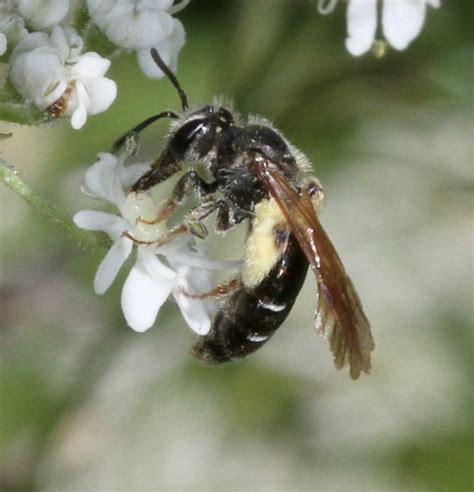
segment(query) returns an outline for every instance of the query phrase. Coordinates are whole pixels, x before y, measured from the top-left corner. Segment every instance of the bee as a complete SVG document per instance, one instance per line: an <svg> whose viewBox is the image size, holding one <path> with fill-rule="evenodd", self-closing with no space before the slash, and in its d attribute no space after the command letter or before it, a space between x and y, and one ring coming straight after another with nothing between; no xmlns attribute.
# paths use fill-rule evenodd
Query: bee
<svg viewBox="0 0 474 492"><path fill-rule="evenodd" d="M178 181L166 205L155 222L165 220L192 195L198 197L198 204L185 217L185 228L198 236L207 234L201 222L215 211L215 230L223 234L244 221L249 223L242 268L238 277L199 297L224 298L209 333L195 341L192 354L210 364L218 364L242 358L255 351L268 341L289 315L310 267L316 279L318 290L314 323L318 330L328 337L336 368L349 367L351 377L356 380L362 372L369 373L371 352L374 346L369 324L356 291L335 249L318 219L324 195L320 182L311 175L309 162L282 134L263 118L251 118L246 125L240 124L238 118L230 108L218 103L195 110L189 109L186 95L175 76L163 61L156 50L151 49L152 58L178 91L183 111L181 115L168 111L150 117L115 142L114 148L120 147L130 134L137 133L161 118L172 118L171 131L164 149L147 172L131 188L130 192L145 192L180 171L185 163L201 161L212 179L206 181L194 170L188 170Z"/></svg>

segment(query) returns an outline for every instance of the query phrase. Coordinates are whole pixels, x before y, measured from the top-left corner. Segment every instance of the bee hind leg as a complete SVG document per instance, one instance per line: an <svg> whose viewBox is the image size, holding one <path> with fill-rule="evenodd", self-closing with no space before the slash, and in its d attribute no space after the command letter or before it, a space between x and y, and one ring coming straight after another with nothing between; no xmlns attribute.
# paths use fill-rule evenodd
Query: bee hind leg
<svg viewBox="0 0 474 492"><path fill-rule="evenodd" d="M241 281L240 277L235 277L219 284L211 291L203 293L197 294L190 293L185 291L184 294L188 297L196 299L219 299L223 297L227 296L232 293L241 286Z"/></svg>

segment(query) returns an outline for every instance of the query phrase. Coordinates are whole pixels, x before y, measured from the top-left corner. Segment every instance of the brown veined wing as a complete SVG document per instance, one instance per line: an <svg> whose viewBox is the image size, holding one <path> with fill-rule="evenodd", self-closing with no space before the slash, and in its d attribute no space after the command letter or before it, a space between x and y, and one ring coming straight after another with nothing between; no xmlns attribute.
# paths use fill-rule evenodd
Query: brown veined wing
<svg viewBox="0 0 474 492"><path fill-rule="evenodd" d="M257 176L278 204L301 248L305 254L316 277L319 292L315 320L316 328L328 339L337 370L349 365L351 378L357 379L361 372L369 373L371 365L370 355L374 345L369 322L363 310L359 297L335 249L317 217L311 198L305 189L297 190L291 185L278 168L260 154L253 163L252 167Z"/></svg>

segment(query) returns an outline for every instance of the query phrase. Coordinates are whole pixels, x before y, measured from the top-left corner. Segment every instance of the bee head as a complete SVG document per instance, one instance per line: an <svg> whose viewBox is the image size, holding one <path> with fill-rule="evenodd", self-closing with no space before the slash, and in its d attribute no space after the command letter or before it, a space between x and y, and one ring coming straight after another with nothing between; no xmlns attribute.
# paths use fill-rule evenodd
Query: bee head
<svg viewBox="0 0 474 492"><path fill-rule="evenodd" d="M211 106L206 106L203 108L190 114L188 118L181 123L172 134L169 145L169 150L176 159L201 158L207 155L215 144L219 134L230 126L234 124L234 118L231 112L227 109L223 107Z"/></svg>

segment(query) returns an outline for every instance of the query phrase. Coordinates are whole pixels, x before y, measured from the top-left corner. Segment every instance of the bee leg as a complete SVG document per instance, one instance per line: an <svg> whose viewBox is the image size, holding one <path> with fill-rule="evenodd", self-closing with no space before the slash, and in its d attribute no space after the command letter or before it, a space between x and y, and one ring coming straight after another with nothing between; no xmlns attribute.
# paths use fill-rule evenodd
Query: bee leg
<svg viewBox="0 0 474 492"><path fill-rule="evenodd" d="M196 299L218 299L226 296L234 292L238 288L242 285L241 277L235 277L227 281L219 284L211 291L203 293L198 294L194 294L184 291L183 293L188 297Z"/></svg>
<svg viewBox="0 0 474 492"><path fill-rule="evenodd" d="M200 220L204 220L206 218L212 213L217 210L217 214L215 220L215 231L218 233L224 233L230 230L237 225L240 221L236 219L236 218L231 207L227 201L223 199L219 199L214 202L206 202L194 211L195 216Z"/></svg>
<svg viewBox="0 0 474 492"><path fill-rule="evenodd" d="M138 179L132 186L128 192L143 192L164 181L170 177L181 169L181 162L177 160L165 149L159 157L154 162L151 169Z"/></svg>
<svg viewBox="0 0 474 492"><path fill-rule="evenodd" d="M236 224L231 210L228 203L223 200L220 200L216 221L215 227L216 231L221 233L226 232L233 228Z"/></svg>
<svg viewBox="0 0 474 492"><path fill-rule="evenodd" d="M131 187L130 192L143 192L164 181L181 169L182 164L182 160L176 157L167 147L153 163L150 170L146 173ZM176 185L174 195L178 199L183 198L192 184L198 194L201 192L205 193L208 187L212 185L205 182L196 172L191 170L182 176Z"/></svg>
<svg viewBox="0 0 474 492"><path fill-rule="evenodd" d="M187 197L192 190L194 196L196 196L201 199L205 198L214 193L217 188L217 182L206 183L193 169L182 176L178 181L173 191L173 199L181 204Z"/></svg>
<svg viewBox="0 0 474 492"><path fill-rule="evenodd" d="M141 240L136 238L126 230L122 234L123 237L126 237L131 240L136 244L141 245L152 245L161 246L169 242L174 239L180 235L185 233L192 232L187 224L183 223L173 228L165 234L161 236L155 240Z"/></svg>
<svg viewBox="0 0 474 492"><path fill-rule="evenodd" d="M231 208L228 202L222 199L219 199L215 201L206 201L190 212L190 222L201 222L214 212L217 210L217 213L215 221L215 231L218 233L224 233L230 230L238 223L235 219Z"/></svg>
<svg viewBox="0 0 474 492"><path fill-rule="evenodd" d="M173 213L179 206L180 204L171 199L168 199L155 218L151 220L144 219L143 217L138 217L135 222L148 225L154 225L166 221Z"/></svg>
<svg viewBox="0 0 474 492"><path fill-rule="evenodd" d="M156 224L167 220L177 208L183 204L189 195L191 190L198 198L205 198L215 192L217 185L216 183L208 183L201 178L195 171L191 170L182 176L175 185L172 196L166 203L155 219L149 221L138 217L137 222L150 225Z"/></svg>
<svg viewBox="0 0 474 492"><path fill-rule="evenodd" d="M120 137L113 143L112 147L112 151L116 151L120 149L127 141L131 135L137 135L142 131L153 123L160 119L165 118L169 118L176 119L180 117L177 114L171 111L165 111L158 114L149 117L135 126L135 127L128 131Z"/></svg>

